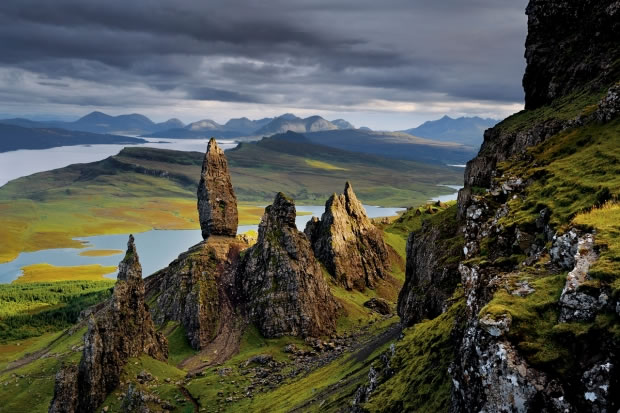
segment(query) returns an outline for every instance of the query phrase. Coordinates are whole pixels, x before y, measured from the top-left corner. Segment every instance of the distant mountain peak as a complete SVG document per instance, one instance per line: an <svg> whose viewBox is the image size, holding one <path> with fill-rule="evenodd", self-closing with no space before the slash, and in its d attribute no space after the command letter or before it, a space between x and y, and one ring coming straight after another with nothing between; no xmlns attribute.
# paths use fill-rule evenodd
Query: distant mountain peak
<svg viewBox="0 0 620 413"><path fill-rule="evenodd" d="M439 141L460 143L472 147L477 147L482 143L484 130L493 126L499 121L492 119L484 119L477 116L473 117L463 117L453 118L447 115L445 115L437 120L427 121L418 127L401 131L415 136Z"/></svg>

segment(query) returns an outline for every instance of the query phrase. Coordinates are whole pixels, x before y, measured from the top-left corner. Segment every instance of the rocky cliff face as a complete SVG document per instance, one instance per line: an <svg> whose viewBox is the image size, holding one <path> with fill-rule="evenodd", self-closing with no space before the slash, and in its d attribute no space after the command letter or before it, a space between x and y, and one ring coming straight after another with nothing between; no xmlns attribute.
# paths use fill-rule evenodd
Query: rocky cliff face
<svg viewBox="0 0 620 413"><path fill-rule="evenodd" d="M317 336L330 333L335 330L338 305L330 291L319 264L314 256L309 242L304 234L297 230L295 223L296 212L294 202L279 192L271 206L267 207L259 227L259 234L257 243L245 252L242 263L237 274L236 285L237 300L242 304L250 320L256 324L265 337L275 337L284 335Z"/></svg>
<svg viewBox="0 0 620 413"><path fill-rule="evenodd" d="M207 239L210 235L235 236L237 230L238 220L237 201L233 189L228 169L228 164L223 150L218 147L215 139L211 138L204 158L200 180L197 193L199 217L203 238Z"/></svg>
<svg viewBox="0 0 620 413"><path fill-rule="evenodd" d="M88 330L84 337L84 348L79 367L68 367L57 374L54 398L50 407L49 412L93 412L104 400L106 396L118 386L121 373L129 358L145 354L159 360L166 360L168 352L167 339L156 331L145 302L145 291L141 268L133 237L130 236L125 257L119 264L119 272L113 295L108 303L100 311L89 317Z"/></svg>
<svg viewBox="0 0 620 413"><path fill-rule="evenodd" d="M601 259L618 260L611 250L618 237L598 228L603 220L578 225L574 215L588 215L592 209L602 216L610 210L600 206L619 196L617 181L592 177L591 168L604 175L616 170L617 157L602 153L618 146L619 83L619 1L553 1L531 0L527 10L530 30L526 46L528 66L524 80L527 110L512 116L486 132L479 155L468 163L465 173L465 187L459 192L458 213L443 220L453 220L462 236L462 255L449 266L442 264L447 238L430 223L410 236L407 246L407 271L405 285L399 297L399 313L406 325L443 314L404 333L409 338L426 326L437 326L456 300L463 306L450 329L450 340L440 344L453 349L449 362L436 361L449 373L452 385L446 409L455 412L545 412L616 411L620 406L618 319L617 264L596 266ZM447 299L454 286L444 287L448 272L460 283L453 298ZM388 378L376 387L383 398L388 391L381 391L381 386L395 387ZM394 377L407 383L405 367Z"/></svg>
<svg viewBox="0 0 620 413"><path fill-rule="evenodd" d="M451 215L449 219L437 220L429 219L424 222L421 229L409 235L406 246L407 261L405 283L399 294L398 305L398 313L404 326L408 326L426 319L431 319L441 314L446 309L446 302L452 295L460 279L458 268L458 262L462 255L463 242L459 232L460 228L455 218Z"/></svg>
<svg viewBox="0 0 620 413"><path fill-rule="evenodd" d="M226 287L233 283L240 252L248 247L246 243L233 237L211 236L207 240L194 246L180 256L167 267L154 274L147 279L148 297L154 300L151 306L151 312L154 320L159 326L169 321L179 322L185 329L189 342L194 349L204 349L216 340L226 341L235 335L236 315Z"/></svg>
<svg viewBox="0 0 620 413"><path fill-rule="evenodd" d="M355 289L363 291L367 287L374 288L378 280L385 278L389 268L388 251L382 235L369 220L361 203L356 197L351 184L347 181L343 195L334 194L330 197L325 206L325 211L320 220L314 218L308 222L305 231L312 245L315 255L341 285L348 289Z"/></svg>
<svg viewBox="0 0 620 413"><path fill-rule="evenodd" d="M527 110L485 132L485 141L478 156L467 164L464 187L459 196L459 215L465 238L465 259L458 267L466 299L464 329L454 334L457 352L450 370L453 380L452 411L597 411L615 411L620 404L616 396L618 359L612 332L594 322L605 317L614 320L614 302L610 303L611 288L606 282L594 281L587 271L597 259L594 235L571 225L570 219L559 215L579 212L578 208L560 212L559 204L553 203L555 210L537 199L546 195L529 189L543 186L552 174L543 166L581 150L596 138L585 133L577 149L562 148L555 155L535 156L526 148L549 144L570 146L570 135L579 136L582 129L605 131L614 127L605 125L617 118L618 108L618 50L620 3L612 1L531 1L528 7L529 27L526 56L528 64L524 80ZM599 200L589 194L596 191L584 182L572 183L584 187L578 196L592 209L609 198L609 192L602 191ZM568 270L565 286L544 306L539 303L542 294L551 294L550 280L563 277ZM533 219L530 204L537 203L538 217ZM563 197L570 187L558 188L557 197ZM538 331L528 328L522 319L537 325ZM540 311L528 318L518 311ZM562 361L555 358L559 351L564 351ZM536 338L544 328L546 339ZM552 225L553 221L564 224L564 228ZM583 334L575 333L574 328L582 328ZM529 174L528 168L539 169Z"/></svg>
<svg viewBox="0 0 620 413"><path fill-rule="evenodd" d="M592 89L601 88L616 80L619 72L617 61L620 33L620 3L616 0L531 0L526 11L528 18L528 32L525 55L527 62L527 67L523 81L526 109L534 109L542 106L585 86Z"/></svg>

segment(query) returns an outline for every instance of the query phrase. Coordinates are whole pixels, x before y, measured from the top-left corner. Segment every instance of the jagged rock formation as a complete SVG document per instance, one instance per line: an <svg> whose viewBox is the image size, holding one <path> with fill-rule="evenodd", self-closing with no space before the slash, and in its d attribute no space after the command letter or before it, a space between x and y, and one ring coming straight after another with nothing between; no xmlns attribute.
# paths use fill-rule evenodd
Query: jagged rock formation
<svg viewBox="0 0 620 413"><path fill-rule="evenodd" d="M228 169L228 164L223 150L218 147L215 138L210 138L202 167L201 177L197 192L199 217L203 239L207 239L211 235L236 236L238 221L237 201L233 189Z"/></svg>
<svg viewBox="0 0 620 413"><path fill-rule="evenodd" d="M129 358L145 354L159 360L166 360L168 353L167 339L156 331L145 301L145 291L141 268L133 237L130 236L125 257L119 264L118 279L112 296L105 307L89 318L87 332L84 337L84 348L82 358L78 369L74 366L68 367L57 374L54 398L48 411L56 413L65 412L94 412L110 392L118 386L121 373Z"/></svg>
<svg viewBox="0 0 620 413"><path fill-rule="evenodd" d="M294 201L278 192L272 205L266 208L259 227L259 234L257 243L246 251L236 279L236 292L250 320L254 322L265 337L275 337L284 335L317 336L334 332L339 305L333 298L318 262L313 255L310 244L304 234L297 230L295 223L296 213Z"/></svg>
<svg viewBox="0 0 620 413"><path fill-rule="evenodd" d="M320 220L314 218L308 222L305 231L312 245L315 255L319 260L337 280L341 284L348 289L355 289L363 291L367 287L374 288L378 280L385 278L389 268L388 251L382 235L369 220L361 203L356 197L351 184L347 181L343 195L333 194L327 201L324 212Z"/></svg>
<svg viewBox="0 0 620 413"><path fill-rule="evenodd" d="M234 275L241 251L247 248L247 244L235 238L218 236L211 236L207 240L192 247L180 256L167 267L157 272L147 279L148 298L152 298L151 311L154 320L159 326L168 321L178 321L185 329L189 342L194 349L203 349L215 340L226 341L234 339L235 313L226 287L234 282Z"/></svg>
<svg viewBox="0 0 620 413"><path fill-rule="evenodd" d="M404 326L408 326L425 319L434 318L443 312L447 301L452 295L461 278L458 272L458 260L462 254L462 238L459 234L459 227L456 220L452 219L445 222L435 222L425 221L421 229L409 235L406 246L406 273L405 283L399 294L398 305L398 313Z"/></svg>
<svg viewBox="0 0 620 413"><path fill-rule="evenodd" d="M549 103L587 85L590 89L597 89L618 79L618 68L615 61L618 55L620 32L620 3L616 0L531 0L526 11L528 18L528 31L525 56L528 63L523 81L526 109L533 109Z"/></svg>

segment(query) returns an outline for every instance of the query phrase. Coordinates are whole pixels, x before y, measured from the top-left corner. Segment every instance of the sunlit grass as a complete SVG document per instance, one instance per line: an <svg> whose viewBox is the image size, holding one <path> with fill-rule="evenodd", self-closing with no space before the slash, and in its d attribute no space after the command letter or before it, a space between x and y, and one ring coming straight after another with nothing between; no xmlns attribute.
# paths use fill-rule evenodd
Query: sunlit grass
<svg viewBox="0 0 620 413"><path fill-rule="evenodd" d="M88 250L80 252L79 255L83 256L94 257L109 256L118 255L123 253L123 251L121 250L111 249L113 250Z"/></svg>
<svg viewBox="0 0 620 413"><path fill-rule="evenodd" d="M91 280L95 281L104 279L104 275L113 273L117 270L117 266L103 266L98 264L79 266L55 266L46 263L34 264L22 267L23 274L12 283L24 283L41 282L60 281L83 280Z"/></svg>
<svg viewBox="0 0 620 413"><path fill-rule="evenodd" d="M340 167L339 167L330 163L316 160L308 159L305 160L305 161L307 165L308 165L314 168L326 170L334 170L345 171L348 169Z"/></svg>

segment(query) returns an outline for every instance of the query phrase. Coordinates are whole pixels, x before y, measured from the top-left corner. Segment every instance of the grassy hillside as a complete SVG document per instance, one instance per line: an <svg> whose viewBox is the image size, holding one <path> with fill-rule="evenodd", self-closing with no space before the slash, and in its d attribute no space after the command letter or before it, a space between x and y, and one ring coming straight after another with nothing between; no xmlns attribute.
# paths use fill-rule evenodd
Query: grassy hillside
<svg viewBox="0 0 620 413"><path fill-rule="evenodd" d="M382 156L391 158L442 164L463 164L476 155L477 147L453 142L426 139L400 132L380 132L355 129L347 130L338 130L303 133L307 138L314 143L328 146L340 149Z"/></svg>
<svg viewBox="0 0 620 413"><path fill-rule="evenodd" d="M508 200L509 212L499 220L498 227L507 232L518 228L521 233L538 234L536 222L545 207L549 212L549 221L553 229L562 233L573 227L594 233L600 256L588 271L590 278L579 289L596 298L604 292L612 303L620 297L620 194L620 119L605 124L594 121L587 125L567 129L549 138L542 144L528 148L526 153L500 164L496 179L500 183L516 176L528 184L522 192ZM517 248L513 256L493 256L487 253L498 241L495 232L482 239L480 255L466 261L466 265L478 265L482 271L494 271L495 285L510 285L526 279L534 293L523 296L512 294L509 287L495 289L489 303L479 312L479 317L508 318L511 324L506 337L530 366L541 370L553 378L578 381L581 377L575 375L585 358L605 353L605 345L616 349L620 343L620 319L615 309L602 309L592 321L559 322L559 299L566 282L567 271L560 271L551 264L548 252L552 242L547 242L546 249L537 262L526 264L524 255ZM381 384L364 407L372 411L449 411L451 384L447 370L454 355L454 336L458 334L464 308L461 289L457 289L450 308L440 316L417 324L405 330L390 364L395 372ZM540 122L556 119L564 120L591 114L602 94L577 92L550 105L516 114L500 123L498 127L507 132L525 130ZM403 235L419 227L426 211L422 209L408 211L386 230L395 235ZM435 219L454 219L456 211L453 207L431 213ZM493 196L483 188L474 188L474 194L494 205ZM502 272L497 268L511 268L509 272Z"/></svg>
<svg viewBox="0 0 620 413"><path fill-rule="evenodd" d="M21 252L50 248L82 246L72 237L116 233L139 232L151 229L193 229L199 227L196 206L196 187L199 179L203 153L170 151L148 148L126 148L118 155L99 162L74 165L17 179L0 188L0 238L4 241L0 253L0 263L12 260ZM422 202L431 197L449 191L436 184L460 182L462 170L358 154L311 144L270 138L258 143L246 143L227 153L232 171L233 184L240 202L240 224L257 224L264 209L260 206L271 202L276 192L284 191L292 195L298 204L321 205L334 192L341 191L345 180L353 181L360 199L369 204L388 206L404 206Z"/></svg>

